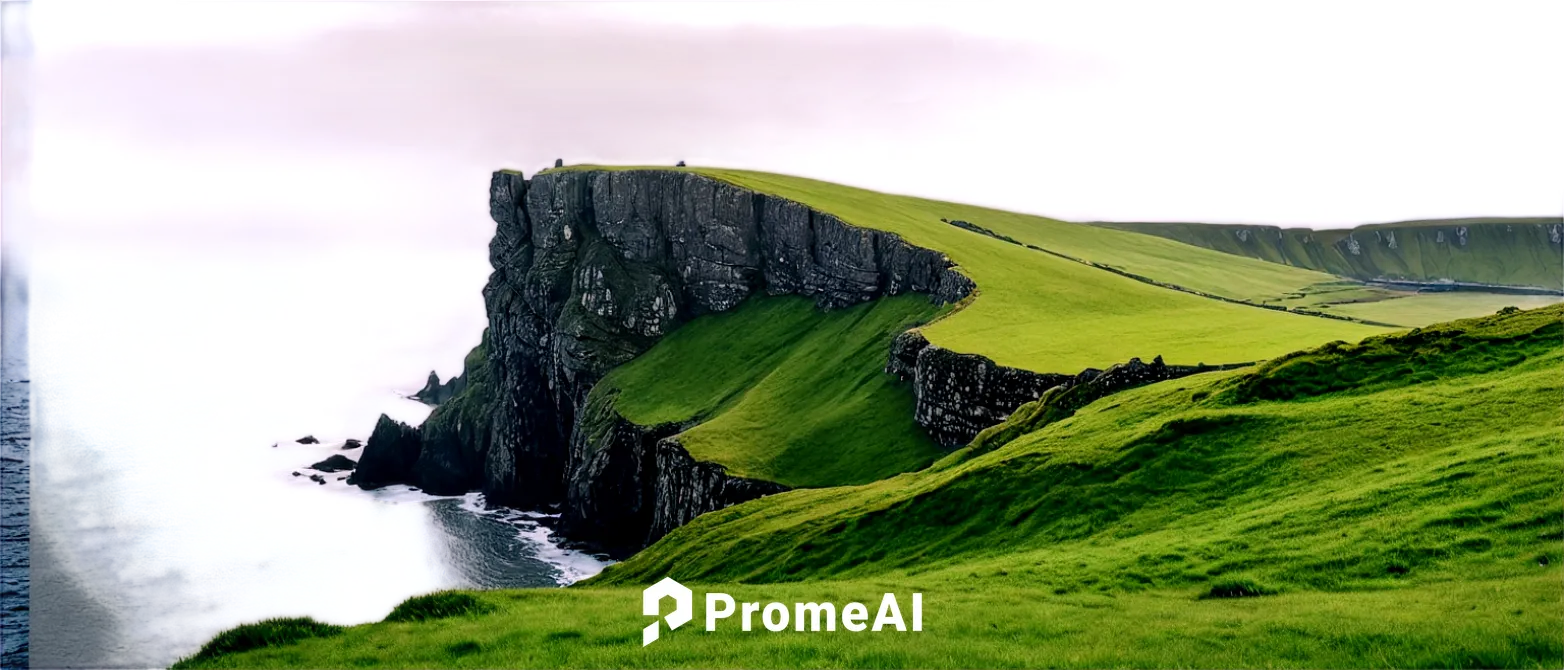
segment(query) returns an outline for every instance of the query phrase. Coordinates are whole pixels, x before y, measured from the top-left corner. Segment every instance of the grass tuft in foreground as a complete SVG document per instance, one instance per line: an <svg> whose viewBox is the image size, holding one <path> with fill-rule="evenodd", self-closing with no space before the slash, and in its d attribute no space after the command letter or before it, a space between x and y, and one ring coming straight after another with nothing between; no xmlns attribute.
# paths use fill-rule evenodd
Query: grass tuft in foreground
<svg viewBox="0 0 1564 670"><path fill-rule="evenodd" d="M485 613L494 610L492 606L467 593L458 591L442 591L434 593L410 598L397 606L384 620L388 622L415 622Z"/></svg>
<svg viewBox="0 0 1564 670"><path fill-rule="evenodd" d="M174 667L186 667L191 664L252 650L289 645L305 639L328 637L340 634L345 627L318 622L311 617L297 618L274 618L251 624L245 624L221 633L207 643L194 655L177 663Z"/></svg>

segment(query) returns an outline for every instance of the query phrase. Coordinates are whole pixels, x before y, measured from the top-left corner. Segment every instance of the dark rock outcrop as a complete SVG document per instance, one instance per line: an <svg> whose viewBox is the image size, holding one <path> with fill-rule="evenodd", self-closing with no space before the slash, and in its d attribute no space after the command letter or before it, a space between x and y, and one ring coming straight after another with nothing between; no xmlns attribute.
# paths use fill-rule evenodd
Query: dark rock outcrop
<svg viewBox="0 0 1564 670"><path fill-rule="evenodd" d="M296 440L297 443L302 444L318 444L319 440L311 435L307 435L303 437Z"/></svg>
<svg viewBox="0 0 1564 670"><path fill-rule="evenodd" d="M583 464L572 472L560 527L572 540L620 558L651 543L700 514L788 489L778 484L732 476L720 465L696 461L679 443L676 435L686 427L675 424L641 426L625 419L613 410L613 394L594 393L573 436L571 461Z"/></svg>
<svg viewBox="0 0 1564 670"><path fill-rule="evenodd" d="M431 371L424 387L409 397L430 406L439 406L459 394L466 386L466 379L461 375L457 375L442 383L435 371Z"/></svg>
<svg viewBox="0 0 1564 670"><path fill-rule="evenodd" d="M719 465L695 460L674 436L657 442L655 467L656 479L653 489L656 495L651 522L645 541L648 545L700 515L753 499L787 490L785 486L772 482L732 476Z"/></svg>
<svg viewBox="0 0 1564 670"><path fill-rule="evenodd" d="M355 439L347 439L341 449L344 450L350 450L359 448L363 446L362 441Z"/></svg>
<svg viewBox="0 0 1564 670"><path fill-rule="evenodd" d="M1051 390L1069 391L1070 412L1098 398L1133 387L1197 373L1247 366L1252 363L1185 366L1167 366L1159 355L1149 364L1135 358L1102 371L1089 368L1075 375L1043 374L998 365L984 356L951 352L931 344L917 329L903 333L893 341L885 371L913 384L916 399L915 420L943 446L956 447L968 444L983 431L1005 422L1024 405L1046 399Z"/></svg>
<svg viewBox="0 0 1564 670"><path fill-rule="evenodd" d="M357 465L355 461L339 454L335 454L323 460L309 466L310 469L320 472L332 473L336 472L353 470Z"/></svg>
<svg viewBox="0 0 1564 670"><path fill-rule="evenodd" d="M599 397L585 409L579 429L573 434L571 460L580 464L570 475L560 527L572 540L584 543L616 556L631 552L643 546L650 528L655 504L657 473L655 455L657 441L679 432L679 426L671 424L644 427L624 419L613 409L613 397Z"/></svg>
<svg viewBox="0 0 1564 670"><path fill-rule="evenodd" d="M418 485L434 495L458 495L480 487L483 460L487 449L490 426L484 421L464 421L453 415L432 416L421 428L423 446L414 464L410 482Z"/></svg>
<svg viewBox="0 0 1564 670"><path fill-rule="evenodd" d="M420 429L423 445L413 469L412 482L436 495L458 495L481 487L483 470L492 431L493 393L487 357L488 338L486 333L480 345L468 355L459 379L463 380L462 390L436 407Z"/></svg>
<svg viewBox="0 0 1564 670"><path fill-rule="evenodd" d="M320 485L324 485L327 483L325 479L321 475L317 474L313 474L309 476L310 480L315 482Z"/></svg>
<svg viewBox="0 0 1564 670"><path fill-rule="evenodd" d="M382 414L379 419L366 445L355 470L347 482L368 490L391 484L409 481L412 474L412 467L418 458L423 443L419 430Z"/></svg>
<svg viewBox="0 0 1564 670"><path fill-rule="evenodd" d="M1043 374L1001 366L980 355L956 353L931 344L917 329L900 334L893 342L885 371L913 384L916 399L915 420L938 442L948 448L965 445L982 430L1005 420L1015 408L1039 398L1046 390L1072 380L1069 375Z"/></svg>
<svg viewBox="0 0 1564 670"><path fill-rule="evenodd" d="M974 453L990 451L1022 435L1036 431L1051 423L1071 416L1078 410L1099 399L1118 392L1145 385L1198 373L1236 367L1244 364L1217 366L1169 366L1158 356L1150 363L1144 363L1140 358L1133 358L1128 362L1111 366L1105 370L1087 369L1066 382L1047 390L1039 399L1016 408L1004 423L989 427L979 433L971 442Z"/></svg>

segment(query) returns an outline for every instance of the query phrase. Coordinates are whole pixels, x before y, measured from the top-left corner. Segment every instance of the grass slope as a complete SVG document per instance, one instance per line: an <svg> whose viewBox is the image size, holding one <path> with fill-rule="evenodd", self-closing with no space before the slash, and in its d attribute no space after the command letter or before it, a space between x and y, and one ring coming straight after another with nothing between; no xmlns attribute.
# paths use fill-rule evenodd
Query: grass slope
<svg viewBox="0 0 1564 670"><path fill-rule="evenodd" d="M1564 435L1558 416L1564 401L1564 306L1448 324L1352 344L1339 342L1272 360L1257 369L1205 374L1115 394L1000 443L958 451L925 470L859 486L792 491L707 514L586 584L560 591L504 591L479 594L495 611L420 624L381 623L352 627L333 636L192 661L187 667L901 667L1138 666L1223 667L1556 667L1564 661L1561 555ZM699 620L643 650L639 645L639 586L665 576L749 601L876 601L884 591L925 593L924 633L704 633Z"/></svg>
<svg viewBox="0 0 1564 670"><path fill-rule="evenodd" d="M822 313L807 299L793 295L752 299L731 312L700 317L674 331L646 353L612 371L592 392L618 394L614 406L623 417L645 426L663 423L699 424L681 433L681 443L698 460L723 464L731 473L799 487L865 483L925 466L944 453L914 422L912 390L883 372L885 355L894 336L935 316L940 310L919 294L882 299L843 310Z"/></svg>
<svg viewBox="0 0 1564 670"><path fill-rule="evenodd" d="M1384 278L1423 281L1449 280L1490 284L1532 286L1564 290L1564 248L1550 238L1563 222L1557 217L1529 217L1413 221L1362 226L1348 230L1283 229L1273 226L1179 223L1100 222L1095 226L1141 233L1248 258L1365 280ZM1456 244L1460 229L1466 230L1466 244Z"/></svg>
<svg viewBox="0 0 1564 670"><path fill-rule="evenodd" d="M603 583L637 582L668 575L696 581L775 581L990 569L1034 571L1041 582L1066 590L1136 590L1157 586L1193 587L1219 577L1245 577L1287 588L1381 588L1408 576L1458 578L1503 574L1558 549L1564 524L1557 502L1564 489L1559 408L1564 405L1564 305L1327 347L1274 360L1257 370L1200 375L1116 394L998 448L960 450L926 470L862 486L786 493L703 516L599 577Z"/></svg>
<svg viewBox="0 0 1564 670"><path fill-rule="evenodd" d="M854 225L895 232L914 244L947 253L977 284L981 295L969 305L923 330L932 343L960 352L986 355L1000 364L1037 371L1075 373L1086 367L1102 367L1138 356L1148 360L1158 355L1175 364L1244 362L1267 358L1335 339L1358 339L1387 329L1233 304L1158 287L940 222L941 218L965 220L1026 243L1192 289L1242 299L1276 298L1334 277L1194 248L1168 240L972 206L883 193L797 177L739 170L683 168L730 183L802 202ZM648 169L628 167L579 166L565 169Z"/></svg>

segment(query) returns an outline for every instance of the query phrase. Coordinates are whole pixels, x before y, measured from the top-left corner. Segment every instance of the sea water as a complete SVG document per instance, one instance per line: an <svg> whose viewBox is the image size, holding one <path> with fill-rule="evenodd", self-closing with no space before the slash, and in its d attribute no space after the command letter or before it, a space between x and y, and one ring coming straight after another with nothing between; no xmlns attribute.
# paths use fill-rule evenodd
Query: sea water
<svg viewBox="0 0 1564 670"><path fill-rule="evenodd" d="M340 450L346 438L366 439L380 412L416 424L431 410L403 396L419 388L431 367L453 375L485 325L480 290L489 270L483 250L442 252L422 249L222 249L200 253L153 245L131 252L86 246L37 251L30 259L30 383L6 383L3 467L27 474L26 399L31 386L31 661L34 667L148 667L165 665L194 652L215 633L241 623L282 616L309 616L336 624L377 621L408 596L451 587L556 587L597 573L604 561L558 547L549 536L546 514L486 509L479 495L439 498L400 485L365 493L328 474L324 485L292 473L337 452L357 459L362 450ZM10 566L16 525L7 507L5 560ZM12 607L14 585L8 568L5 607ZM311 446L294 441L308 433L322 442Z"/></svg>

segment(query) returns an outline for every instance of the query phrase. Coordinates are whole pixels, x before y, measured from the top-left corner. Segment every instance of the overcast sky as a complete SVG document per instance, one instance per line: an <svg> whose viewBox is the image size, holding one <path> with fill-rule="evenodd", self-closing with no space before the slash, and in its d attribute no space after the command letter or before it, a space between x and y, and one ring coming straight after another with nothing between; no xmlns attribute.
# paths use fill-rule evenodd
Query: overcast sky
<svg viewBox="0 0 1564 670"><path fill-rule="evenodd" d="M41 235L53 239L301 241L395 236L480 245L491 231L483 201L488 171L505 166L532 172L561 156L568 162L720 165L760 169L1079 220L1195 220L1329 226L1423 217L1557 214L1564 205L1564 52L1562 3L1166 2L1017 3L733 2L498 3L322 2L86 3L40 2L31 11L30 146L7 146L8 175L26 173Z"/></svg>

